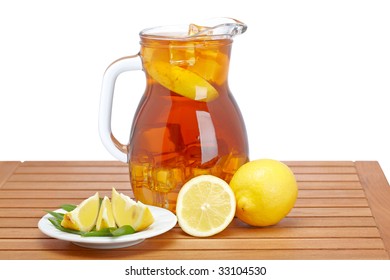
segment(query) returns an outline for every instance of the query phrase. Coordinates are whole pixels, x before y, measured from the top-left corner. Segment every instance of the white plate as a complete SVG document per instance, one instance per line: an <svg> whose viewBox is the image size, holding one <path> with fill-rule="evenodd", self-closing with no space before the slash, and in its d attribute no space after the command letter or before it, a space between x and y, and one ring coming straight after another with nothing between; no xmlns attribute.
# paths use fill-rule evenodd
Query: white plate
<svg viewBox="0 0 390 280"><path fill-rule="evenodd" d="M127 235L115 237L83 237L79 235L64 232L56 229L47 218L53 217L49 214L44 215L38 223L38 228L46 235L60 240L69 241L79 246L98 249L108 249L128 247L135 245L149 238L159 235L168 231L176 225L177 221L176 215L166 209L152 206L148 206L155 220L153 224L146 229L142 231ZM54 211L64 213L63 209L59 209Z"/></svg>

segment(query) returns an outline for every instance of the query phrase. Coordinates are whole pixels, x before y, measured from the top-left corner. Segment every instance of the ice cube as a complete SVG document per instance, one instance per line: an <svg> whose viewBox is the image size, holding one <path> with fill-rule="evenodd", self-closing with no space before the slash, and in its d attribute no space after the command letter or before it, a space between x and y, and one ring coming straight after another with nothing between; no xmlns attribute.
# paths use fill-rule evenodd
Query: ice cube
<svg viewBox="0 0 390 280"><path fill-rule="evenodd" d="M223 165L222 166L222 170L225 174L226 173L233 175L236 172L239 167L248 161L248 159L246 156L238 154L234 154L230 153Z"/></svg>
<svg viewBox="0 0 390 280"><path fill-rule="evenodd" d="M198 33L203 32L207 30L210 30L205 33L207 34L201 34L204 35L212 35L212 29L211 31L210 27L205 26L201 26L194 24L190 24L189 26L188 35L191 36L197 35Z"/></svg>
<svg viewBox="0 0 390 280"><path fill-rule="evenodd" d="M212 47L203 49L201 48L196 50L196 60L195 64L188 69L202 77L209 82L212 82L221 85L227 80L229 59L228 59L227 55L222 52L217 48L210 48Z"/></svg>
<svg viewBox="0 0 390 280"><path fill-rule="evenodd" d="M181 66L181 67L194 65L196 61L195 54L195 47L194 43L180 41L178 42L172 41L169 46L170 58L169 62L173 65Z"/></svg>
<svg viewBox="0 0 390 280"><path fill-rule="evenodd" d="M212 174L211 169L212 168L206 169L208 168L193 168L191 169L192 177L196 177L196 176Z"/></svg>
<svg viewBox="0 0 390 280"><path fill-rule="evenodd" d="M182 186L184 182L184 172L185 171L180 168L167 168L163 167L161 168L157 168L153 171L153 175L155 190L159 192L169 192Z"/></svg>

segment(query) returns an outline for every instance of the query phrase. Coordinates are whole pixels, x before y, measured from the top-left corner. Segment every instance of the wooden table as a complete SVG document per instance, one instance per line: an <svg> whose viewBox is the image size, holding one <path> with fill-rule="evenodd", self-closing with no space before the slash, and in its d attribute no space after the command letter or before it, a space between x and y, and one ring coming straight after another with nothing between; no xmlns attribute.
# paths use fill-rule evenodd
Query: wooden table
<svg viewBox="0 0 390 280"><path fill-rule="evenodd" d="M377 162L324 161L314 162L286 162L295 173L299 186L299 197L295 206L288 216L275 226L263 228L250 227L235 219L225 231L211 238L194 238L187 235L177 226L165 234L152 238L132 247L109 250L99 250L83 248L68 242L49 238L37 228L38 221L45 213L42 209L56 209L60 205L66 203L77 203L98 191L103 195L110 195L112 187L131 195L127 166L118 162L103 161L36 162L0 162L0 259L183 259L384 259L390 259L390 187Z"/></svg>

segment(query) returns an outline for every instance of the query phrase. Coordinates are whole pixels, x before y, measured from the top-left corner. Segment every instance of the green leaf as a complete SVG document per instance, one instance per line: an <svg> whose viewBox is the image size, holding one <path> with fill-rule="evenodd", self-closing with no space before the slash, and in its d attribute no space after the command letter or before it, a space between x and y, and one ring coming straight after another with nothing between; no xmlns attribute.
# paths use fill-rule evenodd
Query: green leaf
<svg viewBox="0 0 390 280"><path fill-rule="evenodd" d="M69 212L75 209L77 206L72 204L64 204L60 206L61 208L62 209L68 212Z"/></svg>
<svg viewBox="0 0 390 280"><path fill-rule="evenodd" d="M81 236L86 237L96 237L113 236L109 228L105 228L98 231L96 230L94 230L87 232L82 233Z"/></svg>
<svg viewBox="0 0 390 280"><path fill-rule="evenodd" d="M48 210L46 210L44 211L48 213L57 219L61 220L61 222L64 216L64 214L62 213L60 213Z"/></svg>
<svg viewBox="0 0 390 280"><path fill-rule="evenodd" d="M135 230L129 225L125 225L116 229L111 230L111 232L113 236L121 236L135 233Z"/></svg>

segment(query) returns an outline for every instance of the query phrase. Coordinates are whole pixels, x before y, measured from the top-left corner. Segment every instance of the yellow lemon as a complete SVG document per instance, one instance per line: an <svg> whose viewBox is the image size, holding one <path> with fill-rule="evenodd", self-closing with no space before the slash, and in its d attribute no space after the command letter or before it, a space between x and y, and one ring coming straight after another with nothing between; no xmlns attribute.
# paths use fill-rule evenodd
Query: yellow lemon
<svg viewBox="0 0 390 280"><path fill-rule="evenodd" d="M136 202L128 196L117 192L114 187L112 190L112 198L111 196L113 214L116 224L120 227L125 225L129 225L136 231L140 231L147 228L154 222L154 218L149 208L144 204L140 201Z"/></svg>
<svg viewBox="0 0 390 280"><path fill-rule="evenodd" d="M113 214L111 202L107 196L105 196L102 201L101 204L96 224L96 230L98 230L111 227L116 227L116 226Z"/></svg>
<svg viewBox="0 0 390 280"><path fill-rule="evenodd" d="M152 78L165 87L174 92L178 94L197 101L201 101L208 102L213 100L218 97L218 91L206 80L197 74L179 66L173 65L167 62L161 61L156 61L152 63L146 63L145 68L147 72Z"/></svg>
<svg viewBox="0 0 390 280"><path fill-rule="evenodd" d="M267 226L276 224L286 216L293 207L296 201L298 193L297 183L294 175L290 168L282 162L270 159L261 159L249 162L240 167L234 175L230 183L230 185L235 195L237 202L236 216L245 223L255 226Z"/></svg>
<svg viewBox="0 0 390 280"><path fill-rule="evenodd" d="M99 195L97 192L96 194L88 198L83 201L73 210L65 214L63 219L61 225L66 228L87 232L91 230L95 226L99 210L100 201L99 200Z"/></svg>
<svg viewBox="0 0 390 280"><path fill-rule="evenodd" d="M218 177L210 175L200 175L187 182L181 189L178 195L176 209L176 213L179 224L183 231L193 236L200 237L212 236L224 230L230 223L234 217L236 207L236 203L234 195L231 189L227 183Z"/></svg>

